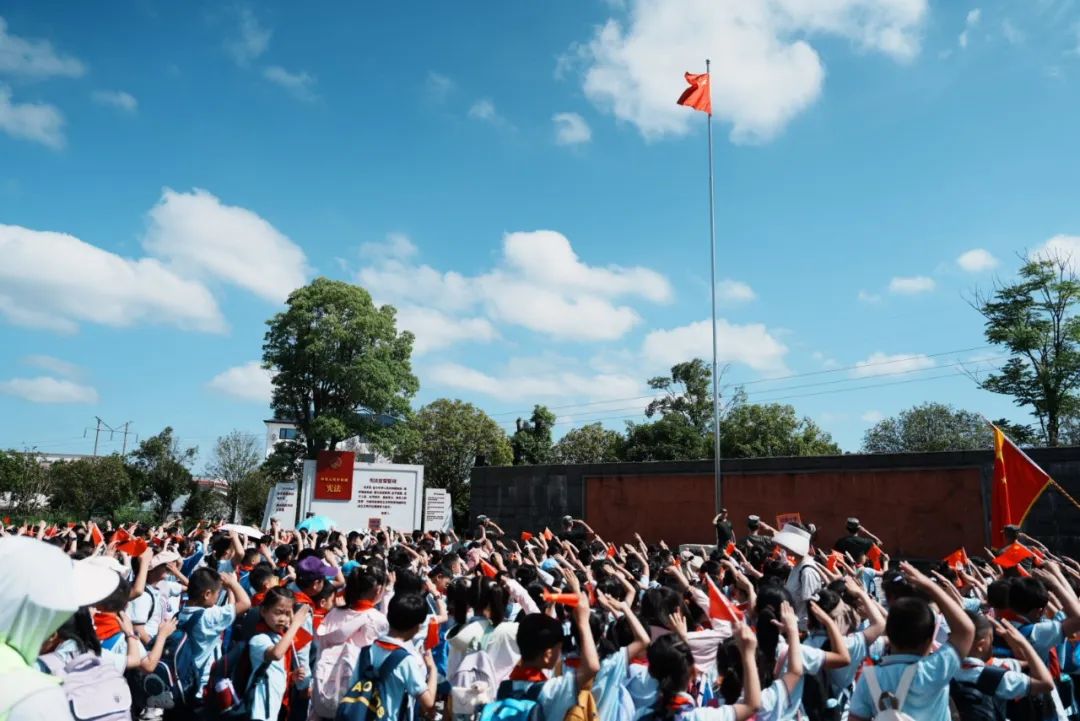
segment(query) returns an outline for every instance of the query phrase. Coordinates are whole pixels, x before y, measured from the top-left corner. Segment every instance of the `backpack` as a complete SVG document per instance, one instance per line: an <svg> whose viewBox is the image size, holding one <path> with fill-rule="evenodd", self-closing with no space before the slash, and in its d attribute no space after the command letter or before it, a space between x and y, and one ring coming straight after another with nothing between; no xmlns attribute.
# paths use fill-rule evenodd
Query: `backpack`
<svg viewBox="0 0 1080 721"><path fill-rule="evenodd" d="M360 647L347 641L342 644L321 649L314 667L312 686L311 706L320 718L331 718L335 716L341 701L349 688L361 655Z"/></svg>
<svg viewBox="0 0 1080 721"><path fill-rule="evenodd" d="M465 655L458 667L448 680L451 686L452 706L455 715L472 716L484 706L495 700L493 692L497 687L495 669L489 656L481 650L474 650Z"/></svg>
<svg viewBox="0 0 1080 721"><path fill-rule="evenodd" d="M166 639L159 663L153 671L142 676L140 694L145 701L145 707L166 709L194 707L200 681L199 669L195 667L193 646L189 641L189 635L202 615L201 611L194 614Z"/></svg>
<svg viewBox="0 0 1080 721"><path fill-rule="evenodd" d="M831 685L828 679L828 673L823 664L821 670L814 675L806 674L803 678L802 706L810 721L840 721L843 711L842 706L831 694Z"/></svg>
<svg viewBox="0 0 1080 721"><path fill-rule="evenodd" d="M543 683L533 683L523 689L515 689L514 681L503 681L499 687L496 700L485 705L480 712L479 721L543 721L543 710L539 703L539 697L543 688Z"/></svg>
<svg viewBox="0 0 1080 721"><path fill-rule="evenodd" d="M352 686L340 701L335 716L336 721L384 721L386 710L383 700L386 692L386 682L395 669L408 657L409 651L400 647L389 654L377 670L373 664L371 646L362 648L352 682ZM403 716L407 708L407 704L403 701L399 717Z"/></svg>
<svg viewBox="0 0 1080 721"><path fill-rule="evenodd" d="M1004 700L998 699L995 694L1006 672L1004 668L989 666L983 666L975 682L965 682L954 680L950 683L950 696L957 709L961 721L1006 721L1006 706Z"/></svg>
<svg viewBox="0 0 1080 721"><path fill-rule="evenodd" d="M592 692L592 681L585 687L578 691L576 703L569 710L564 717L564 721L599 721L599 714L595 698Z"/></svg>
<svg viewBox="0 0 1080 721"><path fill-rule="evenodd" d="M233 644L227 653L211 665L207 686L208 690L206 702L211 719L247 719L251 717L251 706L257 683L266 675L271 661L265 660L253 673L251 664L248 643L244 641ZM266 708L263 716L269 716L269 693L265 698Z"/></svg>
<svg viewBox="0 0 1080 721"><path fill-rule="evenodd" d="M1048 693L1036 696L1030 695L1006 702L1006 716L1011 721L1049 721L1057 719L1057 710L1052 695ZM1050 650L1048 668L1056 686L1061 685L1060 666L1056 648ZM1020 632L1030 641L1034 630L1034 624L1026 624L1019 627ZM1015 655L1007 648L1000 653L995 652L996 656L1011 658Z"/></svg>
<svg viewBox="0 0 1080 721"><path fill-rule="evenodd" d="M124 677L111 663L103 662L100 656L90 653L83 653L65 662L56 654L41 655L40 660L52 675L60 678L73 718L77 721L131 721L132 694Z"/></svg>
<svg viewBox="0 0 1080 721"><path fill-rule="evenodd" d="M870 666L865 668L864 672L874 709L874 714L873 718L877 721L915 721L912 717L902 710L918 668L917 664L913 663L906 668L900 679L898 687L895 693L883 693L877 678L876 667Z"/></svg>

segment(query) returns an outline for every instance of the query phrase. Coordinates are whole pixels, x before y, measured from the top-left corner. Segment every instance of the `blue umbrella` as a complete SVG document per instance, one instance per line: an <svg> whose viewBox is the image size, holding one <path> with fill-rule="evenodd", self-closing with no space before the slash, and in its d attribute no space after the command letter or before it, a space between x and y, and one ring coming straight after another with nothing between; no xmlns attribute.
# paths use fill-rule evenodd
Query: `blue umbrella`
<svg viewBox="0 0 1080 721"><path fill-rule="evenodd" d="M305 530L309 532L330 531L335 524L333 520L325 516L318 515L307 518L297 526L297 530Z"/></svg>

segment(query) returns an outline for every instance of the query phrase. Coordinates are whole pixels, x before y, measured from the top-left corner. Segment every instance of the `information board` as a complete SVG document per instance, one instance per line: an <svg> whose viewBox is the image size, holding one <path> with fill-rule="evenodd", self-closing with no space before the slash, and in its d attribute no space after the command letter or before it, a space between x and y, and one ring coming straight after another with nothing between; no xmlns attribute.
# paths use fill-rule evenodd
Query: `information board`
<svg viewBox="0 0 1080 721"><path fill-rule="evenodd" d="M310 514L327 516L334 521L337 528L345 531L390 528L401 531L410 531L421 528L422 520L423 467L411 465L354 463L352 467L351 481L342 485L350 486L348 498L320 498L325 489L316 490L317 461L305 461L301 509L303 518ZM336 473L340 478L340 468Z"/></svg>
<svg viewBox="0 0 1080 721"><path fill-rule="evenodd" d="M277 483L269 492L262 525L263 529L269 529L271 519L276 518L282 530L294 530L297 505L297 487L295 483Z"/></svg>
<svg viewBox="0 0 1080 721"><path fill-rule="evenodd" d="M451 530L453 521L451 495L444 489L426 488L425 493L424 518L423 532L432 531L439 532Z"/></svg>

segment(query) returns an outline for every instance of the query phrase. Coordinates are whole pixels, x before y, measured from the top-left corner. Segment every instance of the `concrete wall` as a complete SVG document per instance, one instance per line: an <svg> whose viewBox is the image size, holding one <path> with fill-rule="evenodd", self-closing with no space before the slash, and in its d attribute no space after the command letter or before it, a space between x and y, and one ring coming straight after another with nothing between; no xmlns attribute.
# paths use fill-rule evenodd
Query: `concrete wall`
<svg viewBox="0 0 1080 721"><path fill-rule="evenodd" d="M830 544L842 532L845 518L853 514L886 540L893 551L913 556L940 557L961 546L980 552L988 537L992 452L975 452L730 460L722 463L723 499L740 533L746 516L754 512L771 522L778 513L797 512L820 528L820 541ZM496 518L509 533L557 525L563 514L583 517L608 540L627 541L634 531L673 543L711 542L714 499L711 461L476 468L473 473L472 511ZM1062 550L1080 554L1080 510L1052 488L1037 503L1024 528ZM1029 454L1072 495L1080 498L1080 448L1038 449Z"/></svg>

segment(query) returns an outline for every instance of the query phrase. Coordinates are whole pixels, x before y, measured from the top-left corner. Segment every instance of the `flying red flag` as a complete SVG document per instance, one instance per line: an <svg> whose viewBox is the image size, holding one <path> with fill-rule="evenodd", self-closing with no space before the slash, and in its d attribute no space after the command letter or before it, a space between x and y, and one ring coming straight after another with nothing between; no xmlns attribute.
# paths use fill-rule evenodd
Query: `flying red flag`
<svg viewBox="0 0 1080 721"><path fill-rule="evenodd" d="M554 534L550 530L550 529L545 527L543 533L543 537L546 541L550 541L554 539Z"/></svg>
<svg viewBox="0 0 1080 721"><path fill-rule="evenodd" d="M686 82L690 85L677 100L677 104L687 106L711 115L712 109L711 104L710 77L709 73L693 74L686 72L685 76Z"/></svg>
<svg viewBox="0 0 1080 721"><path fill-rule="evenodd" d="M837 551L831 551L826 560L826 568L831 572L836 572L839 561L842 559L842 555Z"/></svg>
<svg viewBox="0 0 1080 721"><path fill-rule="evenodd" d="M1035 502L1053 481L1047 473L1036 464L997 427L993 425L995 454L992 499L992 539L996 546L1004 545L1003 527L1011 524L1022 525Z"/></svg>
<svg viewBox="0 0 1080 721"><path fill-rule="evenodd" d="M91 523L90 526L91 539L95 545L95 547L101 545L104 541L104 536L101 531L98 527L96 523Z"/></svg>
<svg viewBox="0 0 1080 721"><path fill-rule="evenodd" d="M119 527L112 536L112 541L119 545L131 540L132 536L123 527Z"/></svg>
<svg viewBox="0 0 1080 721"><path fill-rule="evenodd" d="M496 568L485 560L481 559L479 563L479 567L483 575L488 578L494 578L499 574Z"/></svg>
<svg viewBox="0 0 1080 721"><path fill-rule="evenodd" d="M724 551L727 556L733 556L736 549L736 545L734 541L729 541L725 547Z"/></svg>
<svg viewBox="0 0 1080 721"><path fill-rule="evenodd" d="M533 534L527 531L521 531L521 542L527 542L533 539Z"/></svg>
<svg viewBox="0 0 1080 721"><path fill-rule="evenodd" d="M613 558L616 556L617 552L614 544L609 544L607 549L606 554L608 558Z"/></svg>
<svg viewBox="0 0 1080 721"><path fill-rule="evenodd" d="M728 621L732 623L741 622L745 616L735 606L716 586L712 579L706 575L706 581L708 586L709 604L709 618Z"/></svg>
<svg viewBox="0 0 1080 721"><path fill-rule="evenodd" d="M882 571L882 563L881 563L883 554L880 548L875 544L871 546L866 555L869 560L870 560L875 571Z"/></svg>
<svg viewBox="0 0 1080 721"><path fill-rule="evenodd" d="M141 556L147 549L148 545L145 540L138 538L134 538L118 545L115 550L125 553L133 558Z"/></svg>
<svg viewBox="0 0 1080 721"><path fill-rule="evenodd" d="M1036 554L1026 547L1018 543L1014 542L1007 547L994 559L994 563L1003 568L1010 568L1018 565L1023 561L1030 558L1037 558Z"/></svg>
<svg viewBox="0 0 1080 721"><path fill-rule="evenodd" d="M966 553L966 549L960 548L947 556L943 560L952 570L957 571L962 569L967 566L970 562L968 555Z"/></svg>

